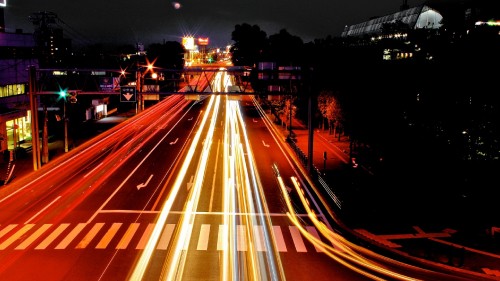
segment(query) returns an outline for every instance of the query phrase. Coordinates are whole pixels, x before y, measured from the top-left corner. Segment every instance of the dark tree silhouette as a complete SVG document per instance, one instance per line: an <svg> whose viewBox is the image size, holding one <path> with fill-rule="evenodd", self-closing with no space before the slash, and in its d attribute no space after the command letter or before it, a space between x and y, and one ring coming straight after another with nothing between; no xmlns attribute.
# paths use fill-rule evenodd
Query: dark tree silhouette
<svg viewBox="0 0 500 281"><path fill-rule="evenodd" d="M268 47L269 43L266 32L262 31L259 26L246 23L235 25L235 29L232 33L232 40L235 42L231 48L232 56L232 61L235 66L256 66L257 62L262 61L263 54Z"/></svg>
<svg viewBox="0 0 500 281"><path fill-rule="evenodd" d="M273 58L273 61L277 62L278 65L283 66L290 65L297 66L301 64L304 53L304 45L302 40L300 37L292 35L286 30L282 29L278 34L270 35L269 38L269 52L268 56Z"/></svg>
<svg viewBox="0 0 500 281"><path fill-rule="evenodd" d="M170 69L182 69L184 65L184 60L185 48L178 42L173 41L169 41L162 44L157 43L151 44L148 48L147 52L147 56L150 61L156 60L155 63L155 67Z"/></svg>

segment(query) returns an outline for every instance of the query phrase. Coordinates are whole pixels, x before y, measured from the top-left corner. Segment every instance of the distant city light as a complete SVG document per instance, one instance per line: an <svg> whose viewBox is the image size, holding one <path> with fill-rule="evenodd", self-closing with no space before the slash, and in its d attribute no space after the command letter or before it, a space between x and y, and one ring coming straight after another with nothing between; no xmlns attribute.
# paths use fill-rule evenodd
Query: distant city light
<svg viewBox="0 0 500 281"><path fill-rule="evenodd" d="M479 21L474 24L477 25L483 25L496 26L500 26L500 22L499 20L495 21L493 20L492 20L485 22L483 21Z"/></svg>

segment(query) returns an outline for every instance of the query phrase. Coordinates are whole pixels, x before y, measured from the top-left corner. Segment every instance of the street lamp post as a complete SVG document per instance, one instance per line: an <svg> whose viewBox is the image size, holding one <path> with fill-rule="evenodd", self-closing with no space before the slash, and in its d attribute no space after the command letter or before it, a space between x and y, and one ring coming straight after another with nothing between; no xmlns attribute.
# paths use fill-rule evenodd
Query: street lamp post
<svg viewBox="0 0 500 281"><path fill-rule="evenodd" d="M36 69L34 65L31 65L29 69L29 96L30 100L31 120L32 147L33 153L33 167L35 171L41 167L40 150L39 136L38 115L38 107L35 92L36 94Z"/></svg>
<svg viewBox="0 0 500 281"><path fill-rule="evenodd" d="M66 116L66 99L64 99L63 104L63 109L64 127L64 144L65 152L68 152L68 120Z"/></svg>
<svg viewBox="0 0 500 281"><path fill-rule="evenodd" d="M140 112L141 112L142 106L142 82L143 76L141 73L140 67L136 72L136 89L138 97L137 96L136 110L136 114Z"/></svg>
<svg viewBox="0 0 500 281"><path fill-rule="evenodd" d="M136 113L144 110L144 101L142 91L145 75L149 72L153 73L154 66L153 65L156 60L156 59L152 62L150 62L146 57L147 63L146 68L144 72L142 72L143 66L137 67L136 74L136 87L138 96L137 100L137 104L138 110L136 110Z"/></svg>

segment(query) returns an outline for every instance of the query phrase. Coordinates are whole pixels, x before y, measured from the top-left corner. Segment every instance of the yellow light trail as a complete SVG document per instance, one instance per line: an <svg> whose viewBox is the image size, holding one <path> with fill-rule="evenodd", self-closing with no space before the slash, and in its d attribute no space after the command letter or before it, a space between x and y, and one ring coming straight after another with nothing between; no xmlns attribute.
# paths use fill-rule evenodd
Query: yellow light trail
<svg viewBox="0 0 500 281"><path fill-rule="evenodd" d="M174 250L170 252L170 256L167 262L168 268L165 280L177 280L182 278L183 274L183 269L185 265L185 255L183 255L183 248L188 245L191 238L194 216L193 214L196 212L201 192L203 181L203 177L205 173L210 152L220 101L220 95L215 98L215 104L211 113L211 121L204 141L201 155L194 178L194 182L189 192L182 216L179 223L178 235L175 238L176 242ZM193 143L191 148L194 152L195 143ZM190 162L190 157L186 158L186 162ZM203 131L201 126L198 132ZM206 111L207 116L209 111Z"/></svg>
<svg viewBox="0 0 500 281"><path fill-rule="evenodd" d="M151 236L134 269L129 279L129 280L138 281L142 279L147 268L152 255L163 229L174 201L178 193L187 171L189 165L189 161L185 161L182 165L178 177L177 177L164 205L162 207L158 217L157 222ZM215 101L214 96L210 99L205 113L200 124L200 128L195 135L190 148L187 153L186 159L191 159L194 154L196 146L201 137L202 129L207 121L212 108L213 108Z"/></svg>
<svg viewBox="0 0 500 281"><path fill-rule="evenodd" d="M319 220L314 212L311 208L307 199L304 195L303 191L298 181L295 177L291 178L296 192L309 217L318 230L333 244L340 249L337 249L325 243L316 237L312 235L302 226L301 222L297 217L295 213L289 196L283 181L280 176L278 180L289 211L287 215L292 223L296 226L306 239L322 250L327 255L341 264L352 270L370 278L374 280L386 280L364 270L359 267L363 267L398 280L414 281L419 280L390 270L384 267L378 263L368 259L355 252L354 249L359 249L360 247L352 244L326 226L323 222Z"/></svg>
<svg viewBox="0 0 500 281"><path fill-rule="evenodd" d="M222 194L223 224L220 241L222 246L221 257L220 280L285 280L284 274L271 226L271 222L262 187L258 175L255 162L238 101L229 100L227 96L223 96L226 100L225 105L226 109L224 123L223 146L223 188ZM212 140L219 109L221 96L211 96L209 104L189 149L176 180L158 217L158 221L148 242L129 280L141 280L146 271L155 247L161 234L173 203L185 178L188 167L203 131L206 131L203 147L192 186L188 194L178 226L171 240L172 246L164 265L162 276L165 280L178 280L182 278L186 259L185 253L191 237L193 223L203 183L203 176L207 168L208 159L212 146ZM222 89L227 90L227 85L231 85L231 77L224 72L218 72L213 79L212 88L218 92ZM257 243L264 244L268 251L261 251L257 250ZM247 242L247 251L239 250ZM209 119L211 120L208 129L204 129Z"/></svg>

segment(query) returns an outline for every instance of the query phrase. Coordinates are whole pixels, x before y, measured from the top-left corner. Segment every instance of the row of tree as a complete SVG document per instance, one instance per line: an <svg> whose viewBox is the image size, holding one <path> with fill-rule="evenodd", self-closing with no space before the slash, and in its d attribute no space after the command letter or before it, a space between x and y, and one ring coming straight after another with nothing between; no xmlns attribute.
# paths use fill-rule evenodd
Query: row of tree
<svg viewBox="0 0 500 281"><path fill-rule="evenodd" d="M236 26L232 34L234 44L231 50L234 64L258 67L259 62L275 62L279 66L299 66L303 73L294 104L297 117L307 121L306 97L314 94L315 119L313 123L315 127L327 129L333 133L341 131L349 136L359 149L369 148L372 159L365 160L377 164L381 158L387 163L411 162L417 172L425 167L450 163L443 169L452 171L459 165L472 161L500 159L500 134L498 120L492 117L500 110L499 95L490 95L496 80L491 72L485 71L493 61L499 62L500 41L497 27L470 27L466 30L444 24L440 30L413 30L399 21L390 26L385 25L381 32L405 32L408 36L400 40L388 38L375 42L369 38L343 38L330 36L307 43L283 29L277 34L269 36L257 26L244 23ZM285 99L274 104L275 111L280 113L283 124L289 119ZM407 52L407 59L384 60L384 51ZM265 90L266 84L253 75L255 88ZM431 163L426 163L426 156L435 160Z"/></svg>

